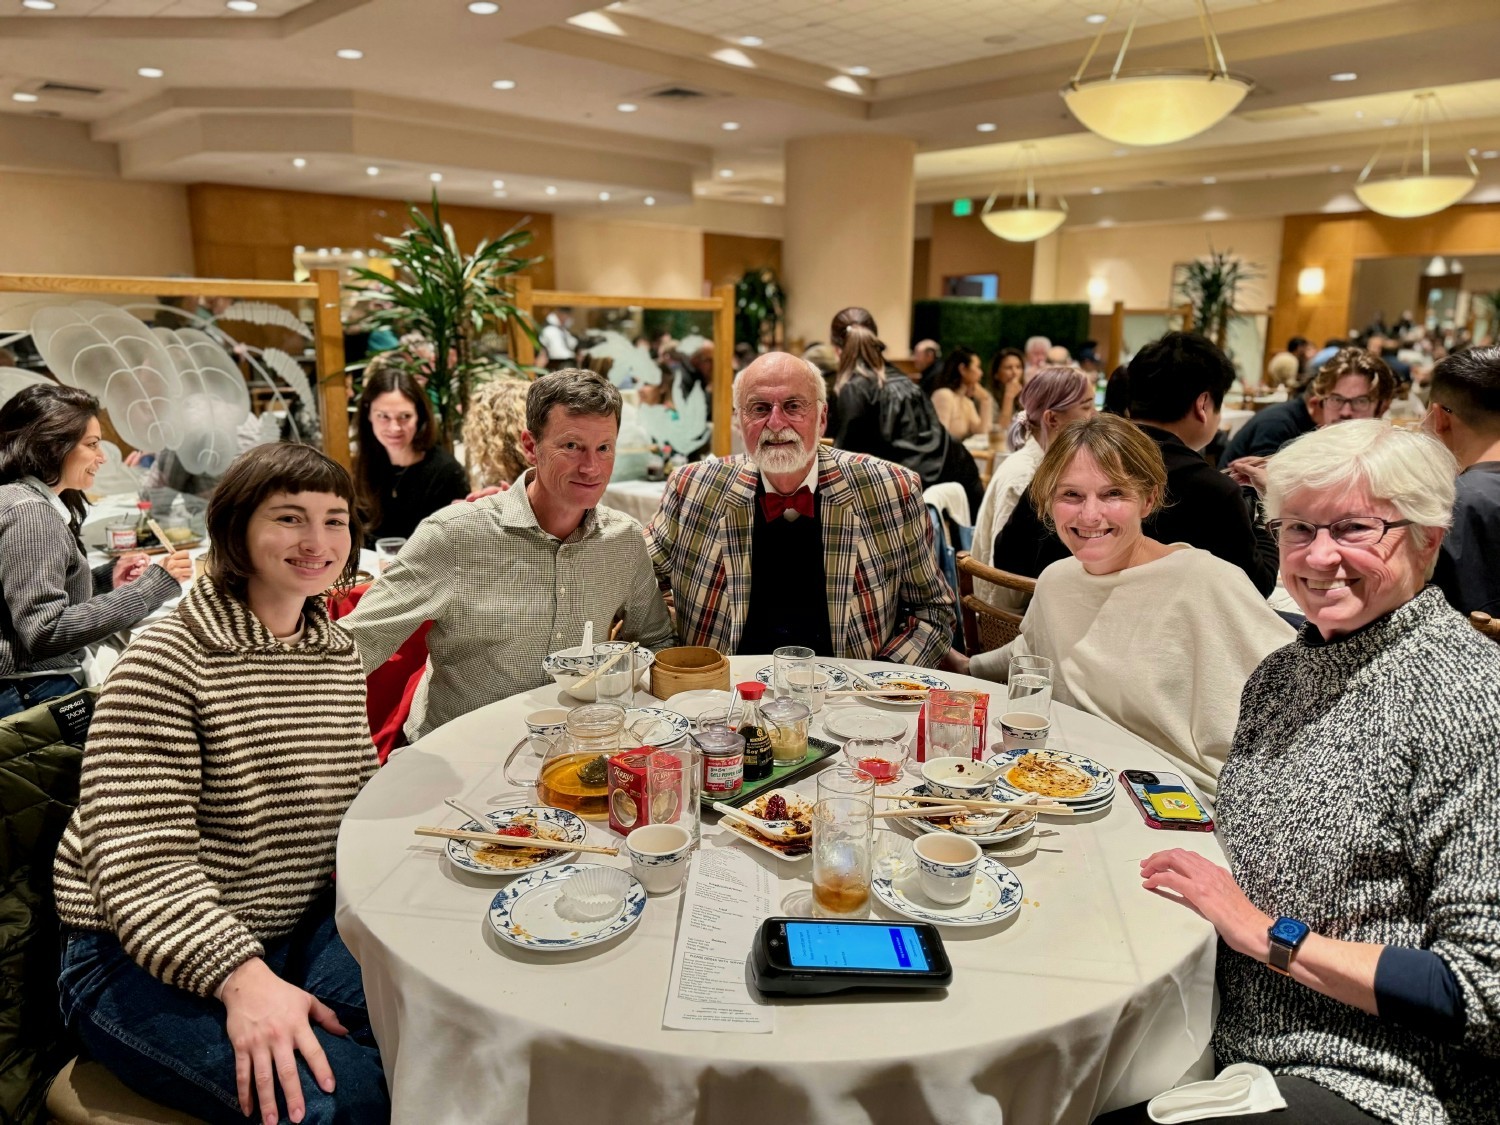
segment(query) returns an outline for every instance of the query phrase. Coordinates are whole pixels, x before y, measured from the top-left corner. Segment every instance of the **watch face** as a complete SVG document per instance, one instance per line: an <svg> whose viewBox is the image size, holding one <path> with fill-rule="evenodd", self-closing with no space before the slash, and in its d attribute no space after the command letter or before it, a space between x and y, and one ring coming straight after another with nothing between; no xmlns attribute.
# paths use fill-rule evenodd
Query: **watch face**
<svg viewBox="0 0 1500 1125"><path fill-rule="evenodd" d="M1289 945L1296 945L1305 937L1310 928L1305 924L1294 919L1282 917L1277 920L1271 928L1270 933L1271 937Z"/></svg>

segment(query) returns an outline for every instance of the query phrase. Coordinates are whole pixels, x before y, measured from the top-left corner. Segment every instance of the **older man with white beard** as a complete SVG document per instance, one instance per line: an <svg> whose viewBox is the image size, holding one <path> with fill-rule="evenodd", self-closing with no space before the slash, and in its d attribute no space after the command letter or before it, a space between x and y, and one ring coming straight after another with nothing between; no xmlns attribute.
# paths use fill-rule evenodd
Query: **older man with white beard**
<svg viewBox="0 0 1500 1125"><path fill-rule="evenodd" d="M645 534L659 584L674 595L679 633L685 644L710 646L727 653L767 653L782 645L805 645L821 655L933 666L948 652L956 618L953 598L939 572L918 476L897 464L818 445L827 421L827 388L816 367L786 352L759 356L735 378L734 407L748 452L745 457L691 464L675 472Z"/></svg>

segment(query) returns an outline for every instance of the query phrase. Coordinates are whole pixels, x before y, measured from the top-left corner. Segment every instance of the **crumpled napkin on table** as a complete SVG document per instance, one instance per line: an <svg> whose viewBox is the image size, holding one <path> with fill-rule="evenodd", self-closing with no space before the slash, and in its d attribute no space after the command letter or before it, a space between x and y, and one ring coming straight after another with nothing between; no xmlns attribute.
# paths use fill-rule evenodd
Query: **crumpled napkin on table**
<svg viewBox="0 0 1500 1125"><path fill-rule="evenodd" d="M1286 1105L1269 1070L1256 1064L1238 1063L1225 1068L1215 1079L1187 1084L1158 1095L1148 1103L1148 1114L1152 1121L1169 1125L1212 1117L1233 1116L1284 1109Z"/></svg>

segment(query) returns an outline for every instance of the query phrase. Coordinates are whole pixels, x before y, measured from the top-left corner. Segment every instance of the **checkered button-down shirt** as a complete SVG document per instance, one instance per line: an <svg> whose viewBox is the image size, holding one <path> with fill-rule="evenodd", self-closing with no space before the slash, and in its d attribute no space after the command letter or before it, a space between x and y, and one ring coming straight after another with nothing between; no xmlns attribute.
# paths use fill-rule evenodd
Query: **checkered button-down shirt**
<svg viewBox="0 0 1500 1125"><path fill-rule="evenodd" d="M916 473L872 457L819 447L817 487L830 627L835 656L934 666L949 649L956 618L954 600L938 570L932 534ZM671 475L661 506L645 532L659 583L673 591L683 644L712 646L722 652L737 652L749 609L754 508L759 472L749 460L737 459L690 464ZM771 562L791 583L803 573L796 558Z"/></svg>
<svg viewBox="0 0 1500 1125"><path fill-rule="evenodd" d="M551 682L541 663L549 652L579 644L585 622L592 620L602 640L617 615L624 619L622 636L652 648L672 642L673 630L646 551L641 526L627 515L605 508L592 509L576 531L562 542L539 527L525 491L535 472L530 471L508 490L474 503L445 508L423 521L391 567L340 624L356 639L367 674L385 661L426 620L434 623L427 637L429 659L405 730L414 739L480 706Z"/></svg>

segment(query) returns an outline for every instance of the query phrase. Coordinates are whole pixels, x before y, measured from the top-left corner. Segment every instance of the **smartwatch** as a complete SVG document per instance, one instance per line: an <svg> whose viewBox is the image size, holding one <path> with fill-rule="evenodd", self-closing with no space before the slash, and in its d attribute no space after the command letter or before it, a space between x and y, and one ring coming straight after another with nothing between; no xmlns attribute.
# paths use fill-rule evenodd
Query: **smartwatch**
<svg viewBox="0 0 1500 1125"><path fill-rule="evenodd" d="M1291 959L1310 931L1310 927L1305 923L1289 917L1281 916L1268 928L1269 942L1269 955L1268 964L1270 968L1284 975L1289 975Z"/></svg>

